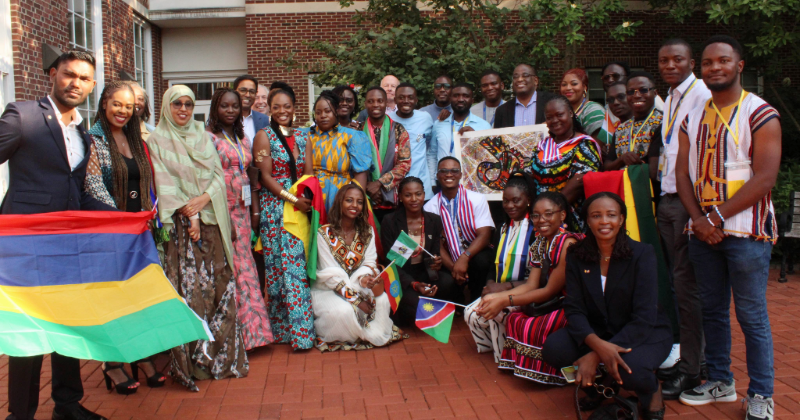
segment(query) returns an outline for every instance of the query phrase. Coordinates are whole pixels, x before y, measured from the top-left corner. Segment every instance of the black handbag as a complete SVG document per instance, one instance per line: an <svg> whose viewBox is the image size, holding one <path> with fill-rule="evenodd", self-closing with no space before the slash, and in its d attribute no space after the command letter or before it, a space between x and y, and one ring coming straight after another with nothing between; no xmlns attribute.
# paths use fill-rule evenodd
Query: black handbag
<svg viewBox="0 0 800 420"><path fill-rule="evenodd" d="M599 407L589 416L588 420L639 420L638 401L634 399L625 398L618 395L612 391L610 396L606 395L605 390L611 390L611 388L604 388L603 396L614 401L610 404L604 405ZM576 415L578 420L582 420L581 409L580 411L578 392L581 386L576 386L575 390L574 401Z"/></svg>
<svg viewBox="0 0 800 420"><path fill-rule="evenodd" d="M562 308L564 297L562 294L540 304L532 303L522 307L522 312L529 317L536 317L545 315ZM540 279L541 284L540 288L546 287L548 281L550 264L549 257L543 259L542 263Z"/></svg>

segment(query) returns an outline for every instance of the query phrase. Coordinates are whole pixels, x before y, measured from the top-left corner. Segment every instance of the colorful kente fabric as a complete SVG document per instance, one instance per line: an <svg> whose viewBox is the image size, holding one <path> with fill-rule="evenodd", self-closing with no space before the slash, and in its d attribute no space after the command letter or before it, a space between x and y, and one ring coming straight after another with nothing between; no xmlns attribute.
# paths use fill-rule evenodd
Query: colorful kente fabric
<svg viewBox="0 0 800 420"><path fill-rule="evenodd" d="M655 108L652 113L646 120L635 122L633 118L620 124L615 132L614 145L616 149L616 153L618 157L627 152L632 151L638 154L640 158L645 159L649 150L651 139L656 135L660 135L663 113ZM633 150L630 149L631 138L634 138L633 143Z"/></svg>

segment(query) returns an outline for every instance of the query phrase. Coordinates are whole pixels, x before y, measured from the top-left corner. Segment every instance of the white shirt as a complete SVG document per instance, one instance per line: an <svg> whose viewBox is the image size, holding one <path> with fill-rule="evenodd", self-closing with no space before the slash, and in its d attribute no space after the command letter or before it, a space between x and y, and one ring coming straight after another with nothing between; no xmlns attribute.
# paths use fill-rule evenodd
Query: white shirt
<svg viewBox="0 0 800 420"><path fill-rule="evenodd" d="M68 160L70 167L73 171L81 162L85 156L85 148L83 139L77 127L82 123L83 119L77 110L73 109L73 118L69 125L65 125L62 121L63 114L58 109L49 94L48 99L52 106L57 120L61 127L64 138Z"/></svg>
<svg viewBox="0 0 800 420"><path fill-rule="evenodd" d="M681 124L691 110L705 103L712 95L702 80L696 78L693 73L675 89L670 89L668 99L665 105L662 126L662 138L664 150L664 164L661 182L662 195L677 193L675 170L679 146L678 138ZM668 133L668 125L674 117L671 133ZM687 93L687 90L696 79L694 86Z"/></svg>
<svg viewBox="0 0 800 420"><path fill-rule="evenodd" d="M253 111L251 111L249 115L243 118L243 127L246 137L251 140L251 153L252 151L252 145L254 141L256 133L255 130L253 116Z"/></svg>
<svg viewBox="0 0 800 420"><path fill-rule="evenodd" d="M494 228L495 226L490 213L487 201L483 195L466 189L467 196L467 200L472 203L475 221L475 230L488 226ZM423 210L440 216L439 196L445 204L445 208L452 208L456 199L450 200L439 192L423 206ZM465 250L459 244L462 253Z"/></svg>
<svg viewBox="0 0 800 420"><path fill-rule="evenodd" d="M603 293L605 292L605 288L607 280L607 276L605 276L601 275L601 284Z"/></svg>

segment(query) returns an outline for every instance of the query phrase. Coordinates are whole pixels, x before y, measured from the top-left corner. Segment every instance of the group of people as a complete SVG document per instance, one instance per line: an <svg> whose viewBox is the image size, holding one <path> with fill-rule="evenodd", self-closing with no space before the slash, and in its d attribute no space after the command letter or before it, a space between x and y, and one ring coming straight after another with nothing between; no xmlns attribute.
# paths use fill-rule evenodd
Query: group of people
<svg viewBox="0 0 800 420"><path fill-rule="evenodd" d="M513 98L506 100L502 75L487 70L477 84L484 101L474 104L473 86L442 75L433 81L434 103L418 109L417 88L390 75L364 92L364 110L359 112L359 93L346 84L321 93L314 103L311 128L295 126L296 98L291 85L277 81L267 88L247 74L214 92L207 122L194 121L195 95L187 86L174 85L165 92L156 127L144 123L149 113L142 89L133 82L111 82L102 91L95 124L86 132L76 108L93 89L94 60L88 53L65 52L50 71L53 89L43 100L11 104L0 119L0 162L10 161L11 186L2 206L2 214L25 214L64 210L157 211L152 228L167 276L192 310L207 322L215 340L191 342L171 350L170 376L191 390L198 390L197 380L247 376L249 350L273 343L290 344L293 349L357 350L386 345L407 337L400 328L413 324L420 296L466 304L463 314L480 352L492 352L499 368L542 384L565 385L564 367L575 366L575 379L586 391L580 409L593 410L606 398L597 389L622 387L636 393L645 419L663 419L665 398L698 405L737 399L730 364L730 297L733 292L737 316L745 336L749 381L747 419L774 418L772 345L765 296L769 255L777 234L770 194L779 167L781 135L778 112L757 96L741 88L744 52L736 39L718 35L708 40L702 52L702 80L695 77L692 47L681 39L667 40L659 50L659 74L670 87L665 103L658 95L654 77L616 61L603 67L606 107L588 99L588 78L584 69L571 69L563 74L559 94L540 91L535 67L520 63L511 74ZM461 185L462 167L453 152L463 132L542 124L550 131L520 171L509 175L499 207ZM658 224L677 308L660 308L656 251L628 237L626 202L614 193L584 194L585 174L647 164L657 205ZM34 417L42 356L9 360L9 409L12 420ZM78 361L53 354L53 396L60 419L101 419L78 404L82 395ZM385 254L403 233L420 245L404 266L398 268L402 297L394 314L380 272L390 263ZM148 359L132 365L132 378L120 363L105 363L106 384L122 394L136 393L140 369L151 387L163 386L165 378ZM304 239L286 228L298 218L322 210L328 221ZM664 312L670 309L679 312L680 331L673 331ZM312 179L312 194L299 192L298 185ZM55 142L42 144L41 137L51 132Z"/></svg>

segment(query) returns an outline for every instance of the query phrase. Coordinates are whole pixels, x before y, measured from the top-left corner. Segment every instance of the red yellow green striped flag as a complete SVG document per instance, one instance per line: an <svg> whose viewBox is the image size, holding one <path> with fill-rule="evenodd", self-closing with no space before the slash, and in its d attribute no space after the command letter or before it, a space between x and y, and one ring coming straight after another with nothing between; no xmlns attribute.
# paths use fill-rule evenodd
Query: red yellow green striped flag
<svg viewBox="0 0 800 420"><path fill-rule="evenodd" d="M297 197L306 196L307 191L311 197L311 212L307 214L296 210L293 204L284 202L284 228L303 242L305 251L307 275L311 286L316 279L317 263L317 231L319 227L327 223L323 194L317 178L310 175L304 175L290 188L289 192Z"/></svg>
<svg viewBox="0 0 800 420"><path fill-rule="evenodd" d="M396 264L391 264L388 268L381 273L381 278L383 279L385 291L388 295L392 313L395 313L402 297L402 288L399 279L399 274L396 267Z"/></svg>

